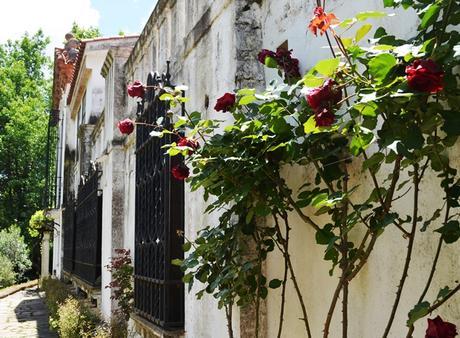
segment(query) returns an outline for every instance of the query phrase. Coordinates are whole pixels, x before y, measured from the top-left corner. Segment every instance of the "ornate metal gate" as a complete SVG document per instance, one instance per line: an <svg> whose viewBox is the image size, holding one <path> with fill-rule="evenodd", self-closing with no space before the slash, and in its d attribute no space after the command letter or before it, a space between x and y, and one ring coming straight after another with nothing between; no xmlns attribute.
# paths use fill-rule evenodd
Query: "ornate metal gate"
<svg viewBox="0 0 460 338"><path fill-rule="evenodd" d="M100 172L97 168L91 167L90 173L88 174L86 179L82 179L79 186L76 210L75 215L75 245L74 274L91 285L95 286L100 284L101 268L101 243L102 221L102 195L98 187Z"/></svg>
<svg viewBox="0 0 460 338"><path fill-rule="evenodd" d="M136 205L135 228L135 274L134 279L135 309L138 314L166 330L183 329L184 321L184 286L181 280L182 274L179 268L171 264L172 259L183 257L182 245L183 241L178 232L183 231L184 207L184 191L183 182L174 179L171 175L171 169L179 159L169 158L161 147L166 143L170 143L171 139L169 135L161 139L148 136L152 129L145 125L137 124L136 161ZM153 125L159 119L163 118L163 125L168 126L169 120L167 115L168 107L164 101L160 101L159 96L163 93L157 88L148 88L145 102L139 105L138 112L139 116L138 121ZM149 73L147 86L170 85L169 64L168 72L160 76L156 73Z"/></svg>

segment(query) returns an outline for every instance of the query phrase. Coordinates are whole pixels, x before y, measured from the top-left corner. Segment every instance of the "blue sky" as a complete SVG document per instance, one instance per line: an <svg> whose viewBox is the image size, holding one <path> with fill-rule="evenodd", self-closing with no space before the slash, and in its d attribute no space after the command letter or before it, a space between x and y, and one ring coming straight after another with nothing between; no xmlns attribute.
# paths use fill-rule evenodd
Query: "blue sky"
<svg viewBox="0 0 460 338"><path fill-rule="evenodd" d="M104 36L109 36L118 35L120 30L127 34L140 33L156 3L156 0L91 0L91 4L100 13L99 23L99 27Z"/></svg>

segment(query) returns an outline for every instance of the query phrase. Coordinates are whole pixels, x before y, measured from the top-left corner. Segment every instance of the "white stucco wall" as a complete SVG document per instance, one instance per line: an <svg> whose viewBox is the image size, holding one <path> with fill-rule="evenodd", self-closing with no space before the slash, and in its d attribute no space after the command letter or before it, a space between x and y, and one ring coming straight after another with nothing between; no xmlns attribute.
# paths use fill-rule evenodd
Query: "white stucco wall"
<svg viewBox="0 0 460 338"><path fill-rule="evenodd" d="M201 110L205 117L223 117L221 113L214 112L215 99L235 87L236 55L236 45L234 27L235 1L196 1L176 1L172 8L166 8L159 15L142 44L135 59L127 68L127 81L141 80L145 82L149 71L156 70L161 72L165 70L165 60L172 58L173 83L188 85L187 95L190 99L186 106L189 111ZM350 287L350 337L365 338L380 336L388 319L402 270L406 241L399 231L389 227L381 237L367 265ZM287 1L265 0L261 4L263 40L263 47L272 50L287 40L289 47L300 61L301 71L306 71L319 60L331 57L324 37L314 37L307 29L314 7L314 1L294 0ZM314 337L321 336L325 317L338 276L329 277L330 264L323 261L324 247L316 245L314 232L294 215L290 215L292 226L291 240L292 258L308 309ZM217 311L217 304L209 295L198 301L194 294L199 288L195 286L191 293L185 293L185 323L186 337L227 337L226 322L223 311ZM417 233L418 240L414 250L414 260L390 337L398 338L406 334L405 322L408 310L413 306L423 287L424 279L415 275L413 271L421 271L423 276L427 275L436 243L428 240L431 233ZM204 214L205 205L200 191L192 193L186 188L185 232L188 238L195 238L196 232L205 226L217 224L217 215ZM135 165L132 135L125 144L128 150L125 168L125 193L129 200L124 203L128 210L125 216L125 246L131 248L134 242L134 177ZM452 285L458 276L455 269L460 261L450 246L443 251L438 271L439 277L433 283L428 298L433 299L441 286ZM404 38L411 37L417 25L417 18L413 12L398 11L398 16L369 21L376 26L385 26L388 32ZM303 322L299 321L300 309L293 287L290 283L287 292L286 312L283 337L305 337ZM382 0L328 1L328 9L334 12L341 20L367 10L383 10ZM276 337L278 327L280 290L270 291L267 301L266 337ZM433 193L422 198L421 205L425 219L432 211L431 195L441 196L437 182L428 172L422 188ZM307 179L312 179L307 168L285 168L285 175L294 191ZM208 7L212 24L192 48L186 49L193 36L192 32ZM284 264L279 254L275 252L266 260L267 279L282 277ZM452 300L440 313L453 322L460 321L460 303ZM356 196L364 196L371 187L368 176L353 169L351 183L366 182ZM330 337L340 337L340 307L336 311ZM127 103L127 115L134 117L136 102L130 98ZM235 336L239 336L239 312L235 309L234 324ZM424 320L418 325L414 337L422 337L425 329ZM403 213L410 205L410 196L406 196L400 207ZM266 80L277 78L273 71L265 70ZM354 239L359 239L362 233L358 229L349 235ZM210 106L206 112L204 105L206 94L210 99ZM314 210L305 210L312 215Z"/></svg>
<svg viewBox="0 0 460 338"><path fill-rule="evenodd" d="M350 284L349 337L374 337L381 336L388 320L401 275L406 252L407 240L402 238L401 231L389 226L379 240L365 268L360 272L359 277ZM323 261L324 246L315 245L315 233L295 215L291 215L290 219L292 227L290 248L295 270L303 292L308 311L313 337L322 336L323 326L331 299L338 280L339 268L333 277L329 276L330 263ZM314 2L295 0L287 2L270 0L263 3L265 16L263 22L264 48L274 49L286 40L300 61L302 72L315 64L318 60L331 57L325 37L315 37L307 31L308 22L314 7ZM426 281L437 244L437 236L430 231L424 233L418 232L413 257L413 261L395 320L389 337L399 338L406 335L407 331L405 324L408 312L417 301ZM443 249L437 275L426 298L434 300L440 288L446 285L453 285L458 278L457 266L460 260L454 252L454 246L448 246ZM417 19L414 12L398 10L398 15L378 20L369 20L375 27L384 26L388 32L406 39L414 34L417 24ZM285 323L283 337L305 337L304 324L298 318L302 314L291 282L287 290ZM348 1L329 1L328 10L334 12L341 20L367 10L384 10L381 0L368 0ZM442 192L439 188L439 181L428 171L422 186L424 194L421 200L421 209L424 219L429 218L435 209L441 206L432 204L433 195L438 197L434 200L440 205ZM276 337L279 319L280 290L270 292L267 301L267 337ZM285 168L285 175L294 192L306 180L313 180L308 169ZM361 189L354 195L357 200L369 193L372 186L369 175L351 169L352 177L350 184L361 184ZM280 255L276 253L269 256L266 266L269 280L273 278L282 279L284 264ZM460 323L460 301L452 301L436 313L455 323ZM338 303L331 329L330 337L341 337L341 309ZM399 211L404 215L410 213L412 200L410 193L404 200L399 202ZM417 322L414 337L422 337L426 329L426 319ZM353 231L350 237L356 242L362 237L362 231ZM269 69L266 73L268 78L273 78L273 74ZM385 170L381 177L382 180L390 172ZM325 219L319 219L319 224L324 224ZM438 225L432 225L431 229L436 229ZM311 216L315 210L309 210ZM348 35L355 35L351 30ZM458 160L454 167L458 167Z"/></svg>

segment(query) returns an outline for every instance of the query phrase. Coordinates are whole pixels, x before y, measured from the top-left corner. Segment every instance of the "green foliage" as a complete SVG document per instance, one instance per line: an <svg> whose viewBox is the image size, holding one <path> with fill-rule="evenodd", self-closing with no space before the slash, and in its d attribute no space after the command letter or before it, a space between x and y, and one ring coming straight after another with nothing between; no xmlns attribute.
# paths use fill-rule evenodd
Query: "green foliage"
<svg viewBox="0 0 460 338"><path fill-rule="evenodd" d="M116 249L115 252L117 255L111 258L111 263L105 267L112 273L112 281L105 288L111 288L113 291L111 298L117 300L119 309L114 313L121 318L118 318L127 322L133 309L134 296L133 285L133 276L134 270L129 250L121 249Z"/></svg>
<svg viewBox="0 0 460 338"><path fill-rule="evenodd" d="M99 29L99 28L93 26L85 27L80 26L75 22L73 22L71 30L71 33L73 33L76 39L82 40L85 39L90 39L94 38L99 37L102 35ZM121 35L125 35L123 34L118 34Z"/></svg>
<svg viewBox="0 0 460 338"><path fill-rule="evenodd" d="M0 112L0 229L4 229L13 224L18 224L26 238L27 243L31 242L26 230L29 219L33 212L41 208L45 171L45 150L47 137L48 115L47 111L50 106L50 79L45 75L50 66L50 60L45 54L45 49L49 41L39 30L34 36L26 34L17 41L10 41L0 46Z"/></svg>
<svg viewBox="0 0 460 338"><path fill-rule="evenodd" d="M29 258L29 250L24 238L21 234L20 230L18 226L13 225L10 228L1 230L0 233L0 255L9 261L12 267L18 282L23 280L24 273L28 271L31 267L31 262Z"/></svg>
<svg viewBox="0 0 460 338"><path fill-rule="evenodd" d="M61 304L57 312L58 318L57 325L59 336L63 338L76 338L93 337L92 332L96 330L96 326L99 320L95 314L91 310L76 299L72 297L69 297Z"/></svg>
<svg viewBox="0 0 460 338"><path fill-rule="evenodd" d="M71 294L67 286L58 280L49 278L43 280L41 287L46 294L45 301L49 311L50 319L50 326L58 332L60 337L66 338L95 337L109 337L108 330L101 326L101 320L84 302L77 299Z"/></svg>
<svg viewBox="0 0 460 338"><path fill-rule="evenodd" d="M47 216L45 211L43 210L37 210L31 217L29 221L28 231L31 237L38 237L44 229L49 231L53 229L54 219L49 216Z"/></svg>
<svg viewBox="0 0 460 338"><path fill-rule="evenodd" d="M51 326L57 329L58 311L59 307L65 300L71 296L69 289L63 283L58 280L49 278L43 280L41 284L41 288L46 294L45 300L49 313Z"/></svg>
<svg viewBox="0 0 460 338"><path fill-rule="evenodd" d="M5 256L0 254L0 289L10 286L14 284L16 280L16 274L14 271L12 262L6 257Z"/></svg>

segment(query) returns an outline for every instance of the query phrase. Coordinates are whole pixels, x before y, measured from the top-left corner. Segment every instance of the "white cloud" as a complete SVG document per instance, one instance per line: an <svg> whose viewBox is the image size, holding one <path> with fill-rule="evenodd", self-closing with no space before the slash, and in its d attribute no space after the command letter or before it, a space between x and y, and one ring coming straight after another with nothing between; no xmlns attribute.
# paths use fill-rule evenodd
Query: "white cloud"
<svg viewBox="0 0 460 338"><path fill-rule="evenodd" d="M26 31L32 34L41 28L46 36L50 37L51 41L48 51L49 55L52 56L54 47L63 47L64 35L70 30L71 25L74 21L83 26L98 26L100 15L96 9L92 7L91 0L15 0L11 1L2 1L0 15L0 42L4 42L8 39L17 39Z"/></svg>

